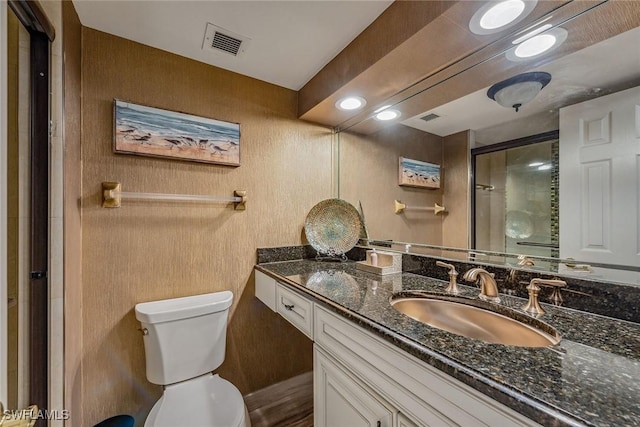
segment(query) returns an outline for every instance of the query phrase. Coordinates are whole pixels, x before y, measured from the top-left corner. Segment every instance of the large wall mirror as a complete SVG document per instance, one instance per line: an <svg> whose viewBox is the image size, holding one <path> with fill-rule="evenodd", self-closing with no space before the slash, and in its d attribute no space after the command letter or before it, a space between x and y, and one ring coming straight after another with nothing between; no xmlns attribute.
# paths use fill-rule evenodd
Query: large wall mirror
<svg viewBox="0 0 640 427"><path fill-rule="evenodd" d="M533 259L535 268L592 279L640 284L640 3L629 1L591 2L589 8L572 14L570 2L540 18L535 24L516 30L394 96L382 106L401 115L385 122L376 118L378 105L339 126L339 197L362 207L370 243L397 250L493 263L517 265L525 255ZM399 162L400 157L440 165L440 188L399 185L403 173L423 173L419 169L403 170ZM420 179L433 179L431 171ZM436 204L446 209L438 214ZM398 212L398 202L406 207Z"/></svg>

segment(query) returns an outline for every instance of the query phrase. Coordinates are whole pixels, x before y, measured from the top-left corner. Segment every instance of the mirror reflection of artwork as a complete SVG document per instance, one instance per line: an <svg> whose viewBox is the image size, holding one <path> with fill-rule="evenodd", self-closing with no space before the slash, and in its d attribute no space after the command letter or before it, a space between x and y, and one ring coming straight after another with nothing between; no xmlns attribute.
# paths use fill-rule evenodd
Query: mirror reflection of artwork
<svg viewBox="0 0 640 427"><path fill-rule="evenodd" d="M440 188L440 165L399 157L399 185L424 188L436 189Z"/></svg>

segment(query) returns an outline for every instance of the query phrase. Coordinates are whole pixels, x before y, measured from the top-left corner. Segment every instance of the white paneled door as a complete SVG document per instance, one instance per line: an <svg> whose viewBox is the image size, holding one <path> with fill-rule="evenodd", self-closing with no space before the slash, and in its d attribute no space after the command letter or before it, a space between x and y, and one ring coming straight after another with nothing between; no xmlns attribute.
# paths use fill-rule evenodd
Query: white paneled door
<svg viewBox="0 0 640 427"><path fill-rule="evenodd" d="M565 258L571 257L583 261L635 266L640 266L640 86L560 109L560 257Z"/></svg>

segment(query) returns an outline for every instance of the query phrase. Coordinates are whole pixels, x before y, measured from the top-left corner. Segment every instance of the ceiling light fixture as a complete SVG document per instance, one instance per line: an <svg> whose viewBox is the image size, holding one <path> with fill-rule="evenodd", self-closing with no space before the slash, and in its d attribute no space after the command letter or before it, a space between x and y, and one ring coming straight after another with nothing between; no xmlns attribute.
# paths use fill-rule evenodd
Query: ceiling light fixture
<svg viewBox="0 0 640 427"><path fill-rule="evenodd" d="M490 30L502 27L514 21L517 17L521 15L525 8L525 3L521 0L508 0L497 3L493 6L482 15L480 19L480 26L485 29Z"/></svg>
<svg viewBox="0 0 640 427"><path fill-rule="evenodd" d="M470 20L469 27L474 34L485 35L495 33L503 30L516 24L526 17L535 7L537 0L503 0L488 2L477 11Z"/></svg>
<svg viewBox="0 0 640 427"><path fill-rule="evenodd" d="M366 105L366 101L364 98L356 96L349 96L351 97L346 97L339 100L335 104L338 109L343 110L354 110L362 108Z"/></svg>
<svg viewBox="0 0 640 427"><path fill-rule="evenodd" d="M375 117L377 120L386 121L395 119L399 117L400 117L401 113L397 110L391 109L386 109L386 110L379 112Z"/></svg>
<svg viewBox="0 0 640 427"><path fill-rule="evenodd" d="M486 95L502 106L509 108L514 108L517 113L520 107L533 99L551 80L551 74L544 72L530 72L517 75L503 81L497 83L490 87Z"/></svg>
<svg viewBox="0 0 640 427"><path fill-rule="evenodd" d="M556 27L543 32L535 30L513 41L513 43L519 42L517 46L507 51L506 55L507 59L516 62L525 61L543 54L548 53L557 48L567 39L568 33L564 28Z"/></svg>

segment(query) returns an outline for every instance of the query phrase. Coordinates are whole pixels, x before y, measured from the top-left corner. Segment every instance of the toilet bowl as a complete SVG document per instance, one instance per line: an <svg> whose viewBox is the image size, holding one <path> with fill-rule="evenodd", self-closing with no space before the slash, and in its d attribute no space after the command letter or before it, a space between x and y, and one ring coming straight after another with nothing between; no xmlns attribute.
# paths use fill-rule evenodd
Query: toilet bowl
<svg viewBox="0 0 640 427"><path fill-rule="evenodd" d="M154 405L145 422L145 427L250 427L250 420L241 393L232 383L211 373L223 363L225 355L228 311L234 295L229 291L213 293L137 304L135 308L136 318L141 322L145 350L147 379L152 383L164 386L163 395Z"/></svg>

